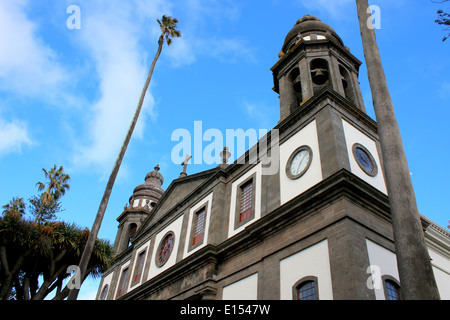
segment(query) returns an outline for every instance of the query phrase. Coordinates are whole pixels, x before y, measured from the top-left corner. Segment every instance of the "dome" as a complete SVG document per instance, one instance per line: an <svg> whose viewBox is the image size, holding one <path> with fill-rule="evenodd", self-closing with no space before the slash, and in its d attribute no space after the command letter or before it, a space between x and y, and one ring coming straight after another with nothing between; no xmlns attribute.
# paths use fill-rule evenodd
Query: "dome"
<svg viewBox="0 0 450 320"><path fill-rule="evenodd" d="M162 174L159 172L160 168L158 164L154 168L155 170L148 173L147 174L145 177L145 183L149 183L152 184L157 185L160 187L161 187L164 181Z"/></svg>
<svg viewBox="0 0 450 320"><path fill-rule="evenodd" d="M164 181L163 176L159 171L160 169L159 165L154 166L154 171L149 172L145 177L145 183L137 186L134 190L133 194L130 198L130 204L138 199L142 199L147 201L141 202L145 204L151 202L157 202L161 197L164 191L161 187ZM133 203L133 208L136 205Z"/></svg>
<svg viewBox="0 0 450 320"><path fill-rule="evenodd" d="M342 46L343 44L341 39L337 34L334 29L327 24L323 22L318 18L312 15L306 15L301 18L297 20L296 24L294 26L289 32L286 37L284 42L282 51L286 53L286 48L288 44L290 44L292 39L297 38L303 38L306 40L308 40L307 36L314 34L318 35L318 39L325 39L325 37L332 37L338 41Z"/></svg>

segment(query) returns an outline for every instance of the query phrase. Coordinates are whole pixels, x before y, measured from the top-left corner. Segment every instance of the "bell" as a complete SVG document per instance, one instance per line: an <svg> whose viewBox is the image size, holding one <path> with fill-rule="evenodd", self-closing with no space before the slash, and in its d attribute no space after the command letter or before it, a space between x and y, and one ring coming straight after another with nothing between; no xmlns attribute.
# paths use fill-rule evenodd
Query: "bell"
<svg viewBox="0 0 450 320"><path fill-rule="evenodd" d="M319 68L312 70L313 75L312 78L314 82L315 83L319 85L324 84L327 80L328 79L326 74L327 70L326 69L322 69Z"/></svg>
<svg viewBox="0 0 450 320"><path fill-rule="evenodd" d="M293 87L294 91L299 92L301 92L301 79L299 74L294 80L292 83L293 83Z"/></svg>
<svg viewBox="0 0 450 320"><path fill-rule="evenodd" d="M343 86L345 90L347 88L348 84L347 80L343 77L341 77Z"/></svg>

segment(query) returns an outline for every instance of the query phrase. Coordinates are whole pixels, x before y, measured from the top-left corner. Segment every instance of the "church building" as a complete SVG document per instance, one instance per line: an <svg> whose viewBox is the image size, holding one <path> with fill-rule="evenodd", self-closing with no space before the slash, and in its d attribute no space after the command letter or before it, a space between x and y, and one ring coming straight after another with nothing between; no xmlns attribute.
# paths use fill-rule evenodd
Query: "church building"
<svg viewBox="0 0 450 320"><path fill-rule="evenodd" d="M145 176L145 182L135 188L127 206L117 219L119 224L114 246L117 254L114 264L103 275L97 295L98 300L231 300L370 300L401 299L391 218L376 123L366 113L358 81L360 62L350 51L332 28L313 15L304 15L287 34L276 63L272 68L275 92L280 96L280 119L277 125L235 162L228 164L225 149L223 163L209 170L189 175L184 172L164 190L162 168L156 167ZM450 299L450 233L425 217L420 216L426 241L441 299ZM266 156L276 157L277 170L267 174Z"/></svg>

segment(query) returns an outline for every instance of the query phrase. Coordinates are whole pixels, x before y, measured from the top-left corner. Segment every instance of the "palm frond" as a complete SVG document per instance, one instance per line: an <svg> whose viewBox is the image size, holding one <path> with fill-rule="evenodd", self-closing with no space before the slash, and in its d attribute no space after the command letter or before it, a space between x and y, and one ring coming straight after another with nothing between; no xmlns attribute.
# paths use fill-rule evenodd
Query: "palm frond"
<svg viewBox="0 0 450 320"><path fill-rule="evenodd" d="M41 190L45 189L45 184L42 183L42 182L38 182L37 181L36 186L38 186L38 191L43 191Z"/></svg>
<svg viewBox="0 0 450 320"><path fill-rule="evenodd" d="M164 37L166 41L169 46L171 45L172 41L171 37L179 37L181 36L181 32L177 30L176 31L178 20L179 19L169 16L163 15L160 21L158 18L157 21L160 27L162 37Z"/></svg>

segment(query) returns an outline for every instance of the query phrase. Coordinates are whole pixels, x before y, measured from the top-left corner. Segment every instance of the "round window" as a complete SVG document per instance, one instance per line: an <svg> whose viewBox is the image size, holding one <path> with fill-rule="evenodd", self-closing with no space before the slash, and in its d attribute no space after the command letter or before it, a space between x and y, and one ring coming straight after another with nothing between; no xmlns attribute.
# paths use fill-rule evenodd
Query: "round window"
<svg viewBox="0 0 450 320"><path fill-rule="evenodd" d="M156 261L156 266L161 267L166 263L170 256L174 247L175 237L173 232L169 231L163 238L159 245L158 254Z"/></svg>
<svg viewBox="0 0 450 320"><path fill-rule="evenodd" d="M355 158L355 159L359 166L364 172L370 176L376 176L378 171L376 163L373 157L369 151L362 145L356 142L353 146L353 154Z"/></svg>

